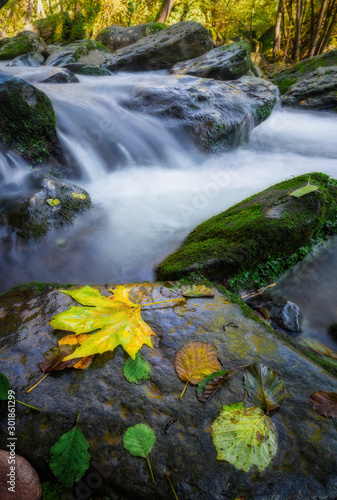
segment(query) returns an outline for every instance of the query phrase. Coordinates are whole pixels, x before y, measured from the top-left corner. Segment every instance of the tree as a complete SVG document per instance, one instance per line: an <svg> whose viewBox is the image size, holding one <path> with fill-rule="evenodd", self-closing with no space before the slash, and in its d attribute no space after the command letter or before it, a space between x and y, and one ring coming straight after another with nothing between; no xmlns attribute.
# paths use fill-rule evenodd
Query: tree
<svg viewBox="0 0 337 500"><path fill-rule="evenodd" d="M158 16L157 18L157 22L164 23L165 23L170 14L173 7L174 3L175 0L164 0L164 1Z"/></svg>

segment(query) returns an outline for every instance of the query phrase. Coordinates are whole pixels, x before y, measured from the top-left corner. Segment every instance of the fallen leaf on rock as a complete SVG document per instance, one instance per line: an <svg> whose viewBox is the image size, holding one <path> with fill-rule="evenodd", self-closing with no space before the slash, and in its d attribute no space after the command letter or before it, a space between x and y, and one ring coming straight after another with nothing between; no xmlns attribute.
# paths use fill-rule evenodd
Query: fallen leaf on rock
<svg viewBox="0 0 337 500"><path fill-rule="evenodd" d="M329 347L315 339L307 337L302 337L297 341L302 345L322 359L324 359L337 366L337 351Z"/></svg>
<svg viewBox="0 0 337 500"><path fill-rule="evenodd" d="M292 192L289 195L293 197L299 198L305 195L315 191L319 189L320 188L316 185L313 185L309 184Z"/></svg>
<svg viewBox="0 0 337 500"><path fill-rule="evenodd" d="M212 344L204 342L191 342L183 345L176 354L175 361L175 368L181 380L186 382L185 387L180 397L181 400L188 384L189 383L196 385L209 375L220 370L221 366L216 349Z"/></svg>
<svg viewBox="0 0 337 500"><path fill-rule="evenodd" d="M224 370L213 373L208 376L199 383L197 389L197 397L200 402L207 402L214 394L219 388L228 378L231 375L236 371L248 367L245 365L233 369L229 371Z"/></svg>
<svg viewBox="0 0 337 500"><path fill-rule="evenodd" d="M312 394L310 400L312 404L312 408L321 415L326 417L337 418L337 394L333 392L329 392L320 390L320 391Z"/></svg>
<svg viewBox="0 0 337 500"><path fill-rule="evenodd" d="M49 373L52 371L59 371L64 369L73 367L79 360L79 358L75 358L65 361L64 358L69 355L74 351L75 347L70 345L60 345L52 348L43 354L44 358L38 365L41 370L45 373Z"/></svg>
<svg viewBox="0 0 337 500"><path fill-rule="evenodd" d="M284 384L282 380L276 372L271 370L265 365L259 363L255 363L250 365L244 375L243 385L253 403L263 410L268 415L270 411L280 408L283 404L287 395L287 392Z"/></svg>
<svg viewBox="0 0 337 500"><path fill-rule="evenodd" d="M82 193L72 193L72 197L77 198L75 199L80 199L84 200L86 199L86 195L85 195Z"/></svg>
<svg viewBox="0 0 337 500"><path fill-rule="evenodd" d="M81 334L77 335L75 334L71 334L65 336L58 341L58 345L78 345L80 344L88 338L90 337L90 334ZM91 355L79 359L79 361L73 365L73 368L78 369L84 369L88 368L91 364L93 359L94 359L95 355Z"/></svg>
<svg viewBox="0 0 337 500"><path fill-rule="evenodd" d="M2 373L0 373L0 400L8 400L8 395L10 388L10 384L8 378Z"/></svg>
<svg viewBox="0 0 337 500"><path fill-rule="evenodd" d="M156 437L152 429L148 426L144 424L139 424L128 428L125 433L123 437L123 445L126 450L133 456L146 458L149 467L153 483L154 483L154 478L151 466L149 461L148 456L152 449L156 441Z"/></svg>
<svg viewBox="0 0 337 500"><path fill-rule="evenodd" d="M180 285L182 283L168 282L164 285L171 290L187 298L210 298L214 297L214 292L209 288L204 285L198 285L194 284L190 285Z"/></svg>
<svg viewBox="0 0 337 500"><path fill-rule="evenodd" d="M51 206L55 206L59 204L61 202L57 199L47 199L46 202Z"/></svg>
<svg viewBox="0 0 337 500"><path fill-rule="evenodd" d="M130 356L126 361L123 368L123 372L126 379L131 383L135 383L137 384L149 379L151 371L150 365L145 361L138 351L134 360Z"/></svg>
<svg viewBox="0 0 337 500"><path fill-rule="evenodd" d="M212 425L213 442L218 453L217 460L224 460L228 462L238 469L247 472L255 466L261 471L266 469L275 455L277 450L277 439L274 426L272 420L261 409L254 407L245 408L244 403L233 403L222 408L219 415Z"/></svg>

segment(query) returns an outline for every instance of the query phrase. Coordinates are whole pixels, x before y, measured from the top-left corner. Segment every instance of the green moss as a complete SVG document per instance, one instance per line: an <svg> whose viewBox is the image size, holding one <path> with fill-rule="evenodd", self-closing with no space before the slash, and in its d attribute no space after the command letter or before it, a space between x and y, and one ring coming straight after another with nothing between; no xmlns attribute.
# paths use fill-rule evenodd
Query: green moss
<svg viewBox="0 0 337 500"><path fill-rule="evenodd" d="M36 51L39 44L38 40L33 35L29 34L20 34L13 38L0 49L0 59L7 60L12 59L20 55Z"/></svg>
<svg viewBox="0 0 337 500"><path fill-rule="evenodd" d="M150 33L153 34L157 33L159 31L165 30L169 28L164 24L156 22L154 22L149 25L149 27Z"/></svg>
<svg viewBox="0 0 337 500"><path fill-rule="evenodd" d="M83 67L76 69L76 74L78 74L90 76L110 76L110 74L106 69L98 67L92 66L83 66Z"/></svg>
<svg viewBox="0 0 337 500"><path fill-rule="evenodd" d="M282 273L304 257L313 246L327 236L337 232L337 211L335 201L337 190L337 183L324 174L311 174L311 181L318 185L321 189L298 199L289 196L290 192L306 184L308 180L307 174L278 184L242 202L201 224L188 236L179 249L158 266L157 275L159 279L178 279L183 276L188 276L193 272L199 272L211 279L221 282L225 279L232 279L233 288L239 289L244 280L254 282L255 279L267 281Z"/></svg>

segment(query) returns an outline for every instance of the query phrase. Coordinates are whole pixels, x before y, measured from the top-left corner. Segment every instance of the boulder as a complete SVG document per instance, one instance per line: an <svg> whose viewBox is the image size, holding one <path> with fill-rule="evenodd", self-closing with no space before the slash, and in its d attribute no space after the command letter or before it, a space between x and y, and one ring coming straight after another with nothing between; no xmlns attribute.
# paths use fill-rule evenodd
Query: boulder
<svg viewBox="0 0 337 500"><path fill-rule="evenodd" d="M210 78L222 80L235 80L246 74L251 68L251 63L250 56L251 50L248 41L241 41L220 46L211 50L205 54L197 58L176 64L172 69L172 73L187 74L204 78Z"/></svg>
<svg viewBox="0 0 337 500"><path fill-rule="evenodd" d="M86 65L82 63L71 63L63 66L64 69L67 69L73 73L82 75L91 76L110 76L111 74L109 71L103 68L98 67L94 66Z"/></svg>
<svg viewBox="0 0 337 500"><path fill-rule="evenodd" d="M51 54L47 59L45 63L47 65L63 67L68 64L77 63L82 63L86 65L100 66L105 62L110 52L106 47L99 43L91 40L81 40L59 48L59 49Z"/></svg>
<svg viewBox="0 0 337 500"><path fill-rule="evenodd" d="M9 62L6 66L28 66L33 67L42 65L44 62L44 56L41 54L34 52L30 52L32 53L25 54L17 57L13 60Z"/></svg>
<svg viewBox="0 0 337 500"><path fill-rule="evenodd" d="M0 49L0 60L13 59L21 55L26 54L33 52L41 54L45 51L46 45L44 41L39 38L37 34L31 31L24 31L13 37L4 45Z"/></svg>
<svg viewBox="0 0 337 500"><path fill-rule="evenodd" d="M0 125L1 141L7 146L16 151L24 158L35 162L39 162L52 156L59 155L59 149L55 126L56 122L54 110L50 99L41 91L23 79L2 73L0 73Z"/></svg>
<svg viewBox="0 0 337 500"><path fill-rule="evenodd" d="M325 53L325 54L305 59L298 63L275 74L271 79L279 87L282 97L282 101L285 105L311 108L326 109L334 109L336 106L336 98L335 96L337 89L336 77L337 73L337 49Z"/></svg>
<svg viewBox="0 0 337 500"><path fill-rule="evenodd" d="M41 484L36 471L29 463L26 459L19 455L15 454L14 465L9 451L0 450L0 469L2 472L0 479L0 498L3 500L24 500L41 500ZM14 472L13 481L15 485L13 490L7 489L12 486L6 482L11 478L6 475L12 473ZM14 470L9 468L14 466Z"/></svg>
<svg viewBox="0 0 337 500"><path fill-rule="evenodd" d="M258 312L263 308L268 311L268 317L272 322L272 326L280 327L284 330L289 332L296 333L300 333L300 310L296 304L278 295L264 292L266 293L257 295L252 298L248 298L246 302L252 309Z"/></svg>
<svg viewBox="0 0 337 500"><path fill-rule="evenodd" d="M213 44L212 39L207 29L200 24L193 21L176 23L167 29L161 30L152 35L147 36L129 46L120 49L114 52L108 59L104 67L111 71L138 71L154 69L169 68L178 62L197 57L203 54L213 48Z"/></svg>
<svg viewBox="0 0 337 500"><path fill-rule="evenodd" d="M49 76L49 73L48 76L41 80L39 80L39 83L78 83L79 79L76 77L74 73L69 70L65 68L54 68Z"/></svg>
<svg viewBox="0 0 337 500"><path fill-rule="evenodd" d="M27 410L19 404L16 408L16 451L34 466L42 481L51 481L53 476L49 468L50 449L61 436L73 428L80 409L78 425L89 443L90 467L86 474L64 498L97 498L153 500L166 500L174 496L164 473L168 475L179 499L216 500L220 498L270 499L281 500L301 497L310 500L335 498L337 494L337 450L336 421L322 416L311 409L310 395L318 390L337 391L337 380L281 339L267 327L248 317L238 304L231 303L228 297L214 289L214 298L187 300L188 313L184 315L177 308L152 306L142 310L142 316L156 334L152 337L153 349L143 345L141 354L151 367L150 379L140 384L129 383L122 373L127 354L120 348L95 357L91 366L85 370L68 369L50 374L28 395L24 392L38 381L42 374L38 367L44 352L52 348L65 333L52 329L49 322L54 315L77 303L51 286L40 284L18 287L0 297L0 371L8 377L17 399L42 409L42 413ZM196 387L189 384L182 400L178 398L186 384L177 375L174 366L176 352L186 343L193 341L210 342L215 346L226 370L255 362L261 362L278 373L287 388L288 396L280 411L271 416L277 435L277 453L268 467L261 473L255 468L246 473L218 458L212 439L211 426L224 405L243 401L242 371L232 377L205 405L196 399ZM146 460L131 455L123 448L122 439L127 428L140 423L150 426L157 439L149 456L155 480L153 485ZM171 292L160 284L131 285L131 301L143 303L169 299ZM7 412L0 413L0 446L5 447L7 443ZM108 296L108 285L96 287Z"/></svg>
<svg viewBox="0 0 337 500"><path fill-rule="evenodd" d="M43 174L39 172L35 172L31 175L30 184L30 190L28 194L22 195L17 198L13 197L7 200L1 200L0 221L0 225L5 225L10 227L20 238L37 240L42 237L53 228L59 228L67 224L71 224L77 214L91 207L91 202L89 194L83 189L78 186L57 179ZM56 200L56 205L49 204L52 200Z"/></svg>
<svg viewBox="0 0 337 500"><path fill-rule="evenodd" d="M108 27L102 30L97 36L95 40L108 48L112 53L114 51L132 44L143 38L156 33L159 31L166 30L167 26L165 24L154 22L143 24L124 28L120 26L114 25Z"/></svg>
<svg viewBox="0 0 337 500"><path fill-rule="evenodd" d="M335 200L337 193L337 182L325 174L313 173L311 177L312 183L320 188L299 198L291 196L292 192L307 185L309 175L304 175L277 184L269 188L202 223L190 233L179 249L164 260L157 268L158 279L174 279L196 272L221 282L232 279L231 285L240 288L248 286L254 287L261 274L267 281L276 278L306 255L317 239L321 239L327 234L337 233L336 223L330 225L330 221L334 221L337 214Z"/></svg>
<svg viewBox="0 0 337 500"><path fill-rule="evenodd" d="M0 49L5 45L11 40L11 37L4 37L6 38L1 38L0 41Z"/></svg>
<svg viewBox="0 0 337 500"><path fill-rule="evenodd" d="M136 90L132 96L125 98L122 104L126 107L158 117L164 123L175 132L188 134L203 151L212 151L229 150L243 143L247 140L252 126L256 125L269 116L277 100L276 95L277 89L268 82L259 79L244 77L229 84L210 79L206 80L190 76L174 77L163 84L149 87L143 86Z"/></svg>

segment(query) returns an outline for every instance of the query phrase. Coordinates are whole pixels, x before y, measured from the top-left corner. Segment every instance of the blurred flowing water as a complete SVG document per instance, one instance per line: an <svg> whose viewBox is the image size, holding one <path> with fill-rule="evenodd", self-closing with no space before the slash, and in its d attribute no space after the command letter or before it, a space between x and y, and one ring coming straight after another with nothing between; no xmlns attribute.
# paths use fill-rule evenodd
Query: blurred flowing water
<svg viewBox="0 0 337 500"><path fill-rule="evenodd" d="M73 225L57 231L52 231L40 242L24 243L4 234L5 228L0 229L0 236L11 241L0 249L0 291L22 282L33 281L50 281L80 283L117 283L153 279L155 265L177 248L188 234L196 225L247 197L291 176L317 171L337 177L337 118L335 114L276 109L270 118L252 131L249 144L233 151L215 155L206 155L199 152L186 136L174 134L158 119L142 113L124 109L120 103L138 88L155 85L164 85L173 77L164 72L122 73L107 77L80 77L80 84L36 84L49 68L7 68L1 65L1 69L31 81L51 98L56 112L58 134L66 155L81 173L82 179L74 181L89 191L95 208L76 219ZM0 155L0 196L6 189L23 190L27 166L12 151ZM311 288L318 304L321 296L326 300L326 294L337 296L337 281L328 271L318 289ZM337 255L337 241L332 241L332 254Z"/></svg>

